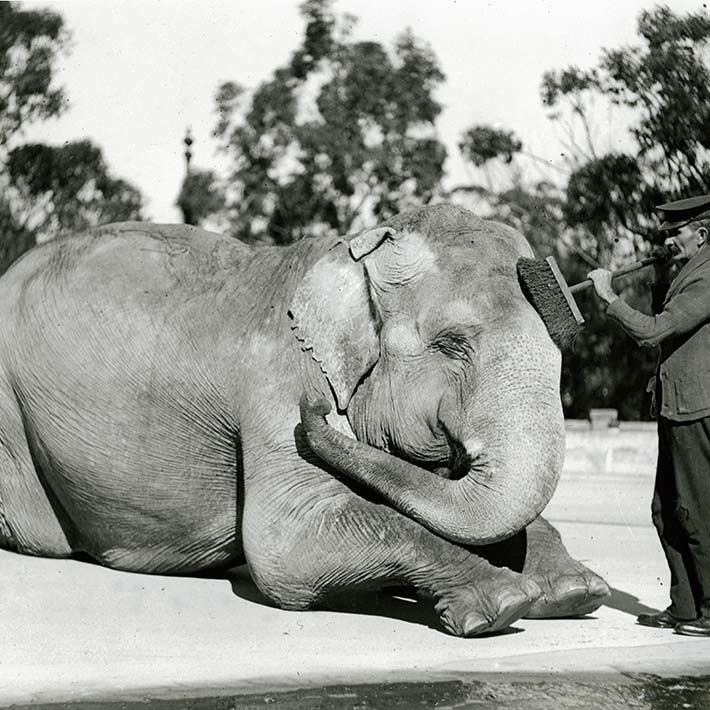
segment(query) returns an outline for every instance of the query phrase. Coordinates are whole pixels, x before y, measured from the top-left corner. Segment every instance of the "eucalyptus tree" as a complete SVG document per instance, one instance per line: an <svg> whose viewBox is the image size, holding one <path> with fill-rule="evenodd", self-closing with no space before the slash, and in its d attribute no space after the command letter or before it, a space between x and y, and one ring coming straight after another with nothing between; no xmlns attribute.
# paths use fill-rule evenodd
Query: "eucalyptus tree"
<svg viewBox="0 0 710 710"><path fill-rule="evenodd" d="M539 182L520 175L520 158L526 153L524 143L508 130L475 125L464 133L461 143L463 153L474 166L493 161L509 166L514 190L509 187L486 195L494 213L521 228L536 246L540 256L556 255L570 284L583 279L592 266L613 267L647 253L660 238L653 208L662 202L710 191L710 65L709 61L710 19L704 10L681 15L662 5L640 12L637 25L638 43L602 52L597 65L587 70L572 66L545 72L541 82L541 101L559 132L563 171ZM645 384L655 364L655 353L633 347L622 333L610 326L598 301L590 293L576 296L588 322L573 351L564 354L562 388L567 416L585 416L591 406L616 406L624 419L648 418ZM651 275L643 273L620 284L626 299L639 309L649 312ZM599 117L601 107L606 118L612 112L616 128L611 136Z"/></svg>
<svg viewBox="0 0 710 710"><path fill-rule="evenodd" d="M68 107L66 91L56 83L56 62L67 49L69 34L60 13L44 9L25 9L16 3L0 3L0 273L38 240L47 240L66 230L78 230L104 222L141 217L142 198L137 189L124 180L113 176L108 169L100 149L87 140L74 141L58 146L26 142L26 129L32 124L60 116Z"/></svg>
<svg viewBox="0 0 710 710"><path fill-rule="evenodd" d="M435 122L442 108L433 95L445 78L432 51L407 30L388 48L375 41L355 41L350 31L355 18L334 15L327 0L308 0L300 6L306 24L302 43L271 76L249 92L235 81L223 83L217 93L218 124L215 131L229 166L225 192L227 220L232 233L241 238L285 244L305 236L348 232L410 206L431 200L442 178L446 152L435 131Z"/></svg>

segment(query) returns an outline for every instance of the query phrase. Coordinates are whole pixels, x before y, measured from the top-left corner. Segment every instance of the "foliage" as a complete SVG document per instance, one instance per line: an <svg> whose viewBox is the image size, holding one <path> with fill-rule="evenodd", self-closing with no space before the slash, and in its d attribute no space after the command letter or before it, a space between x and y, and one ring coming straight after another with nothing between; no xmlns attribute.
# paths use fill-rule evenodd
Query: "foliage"
<svg viewBox="0 0 710 710"><path fill-rule="evenodd" d="M642 45L604 51L597 69L587 73L574 68L546 74L543 80L543 102L552 108L560 108L564 101L583 125L589 118L584 98L591 93L624 110L629 119L628 148L602 154L596 151L578 161L566 186L565 220L577 233L576 238L596 247L594 256L605 266L645 253L658 238L653 207L659 203L710 191L710 69L707 52L710 35L710 18L702 12L679 16L663 5L641 13L637 24ZM597 300L589 297L584 304L588 325L574 353L567 355L566 373L576 373L574 387L574 408L577 413L591 406L616 406L626 418L646 418L645 384L655 365L656 353L639 349L623 334L608 323ZM650 274L626 285L624 298L636 307L650 313Z"/></svg>
<svg viewBox="0 0 710 710"><path fill-rule="evenodd" d="M17 259L35 244L35 236L28 228L18 223L6 199L0 197L0 275Z"/></svg>
<svg viewBox="0 0 710 710"><path fill-rule="evenodd" d="M232 81L221 85L217 95L219 118L216 134L231 166L227 194L227 215L233 233L241 238L284 244L308 235L342 233L386 217L414 203L426 202L433 196L442 176L446 151L434 134L434 123L441 109L432 94L444 78L432 52L408 31L399 36L391 53L375 41L352 41L342 27L353 18L337 18L331 13L329 0L309 0L300 6L306 22L303 44L275 74L250 93Z"/></svg>
<svg viewBox="0 0 710 710"><path fill-rule="evenodd" d="M710 190L710 66L706 55L710 36L710 18L703 12L678 17L665 5L640 13L638 31L643 40L643 45L604 51L598 67L589 73L572 67L560 72L547 72L543 78L542 91L543 103L557 112L551 115L557 119L564 103L584 123L587 118L586 99L591 95L603 96L612 106L623 108L630 117L627 150L600 155L595 151L578 165L569 183L569 224L596 228L621 228L628 235L641 237L640 244L653 238L655 222L651 210L660 202ZM605 199L597 199L592 210L575 208L580 194L589 195L593 187ZM579 189L582 180L588 184Z"/></svg>
<svg viewBox="0 0 710 710"><path fill-rule="evenodd" d="M488 126L474 126L465 131L459 143L459 149L464 157L471 161L478 168L494 158L500 158L506 163L511 163L514 155L522 149L522 143L512 132L493 128Z"/></svg>
<svg viewBox="0 0 710 710"><path fill-rule="evenodd" d="M218 188L216 174L211 171L204 171L190 170L184 180L176 203L183 215L183 223L193 225L199 225L210 216L222 210L225 204L223 193Z"/></svg>
<svg viewBox="0 0 710 710"><path fill-rule="evenodd" d="M24 10L13 3L0 3L0 171L0 274L25 251L38 241L45 241L64 231L79 230L105 222L141 218L141 194L129 183L110 174L99 148L85 140L54 146L22 142L24 129L33 122L59 116L66 107L66 98L62 89L55 86L53 68L58 55L64 50L68 37L60 15L46 10Z"/></svg>
<svg viewBox="0 0 710 710"><path fill-rule="evenodd" d="M61 231L76 231L100 224L126 219L140 218L141 194L124 180L110 176L99 148L86 141L76 141L57 147L40 144L26 144L11 150L6 166L17 208L14 213L21 217L21 222L31 228L34 233L53 236Z"/></svg>
<svg viewBox="0 0 710 710"><path fill-rule="evenodd" d="M0 149L6 146L12 137L20 131L22 126L35 120L57 116L65 107L63 91L53 85L52 66L57 56L64 48L67 38L64 31L62 18L56 13L46 10L25 11L20 9L13 3L0 3Z"/></svg>
<svg viewBox="0 0 710 710"><path fill-rule="evenodd" d="M493 214L520 227L533 242L540 257L554 253L569 284L583 280L592 265L617 268L621 263L644 255L659 238L653 208L660 203L710 191L710 66L708 62L710 19L703 11L679 16L663 5L640 13L637 27L641 42L636 46L604 50L597 67L587 70L572 67L544 73L540 97L552 120L566 131L564 149L569 173L565 181L552 180L547 191L540 192L540 183L522 181L516 160L523 152L522 144L510 133L486 127L469 128L464 137L465 153L476 166L476 159L510 164L515 189L501 189L487 199ZM563 355L562 393L567 416L586 417L590 407L617 407L623 419L649 418L645 385L654 368L657 353L639 348L606 318L602 304L589 292L576 296L587 322L574 350ZM600 151L593 111L598 101L618 111L627 125L626 135L614 137L615 150ZM616 284L624 299L641 311L650 312L651 274L643 274ZM515 212L537 215L543 210L556 219L537 220L515 217Z"/></svg>

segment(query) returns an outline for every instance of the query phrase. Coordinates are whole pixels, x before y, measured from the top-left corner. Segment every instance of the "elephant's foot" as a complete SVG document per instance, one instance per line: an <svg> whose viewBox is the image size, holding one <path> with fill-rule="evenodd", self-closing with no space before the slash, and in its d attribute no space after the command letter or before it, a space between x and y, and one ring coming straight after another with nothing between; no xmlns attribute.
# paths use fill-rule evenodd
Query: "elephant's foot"
<svg viewBox="0 0 710 710"><path fill-rule="evenodd" d="M533 575L527 578L536 582L542 590L542 594L534 603L526 614L526 618L547 618L576 617L589 614L597 610L610 595L610 588L603 579L580 563L576 563L579 570L553 576L559 572L550 575L538 574Z"/></svg>
<svg viewBox="0 0 710 710"><path fill-rule="evenodd" d="M444 627L451 633L458 636L470 637L503 630L528 613L542 592L539 586L532 580L513 573L495 574L495 576L488 580L478 581L473 585L454 587L435 595L436 602L435 608Z"/></svg>
<svg viewBox="0 0 710 710"><path fill-rule="evenodd" d="M527 555L523 571L524 577L532 580L542 589L542 594L535 602L526 614L526 618L553 618L582 616L593 612L600 607L610 595L609 586L601 577L581 563L571 557L564 546L557 531L546 521L540 518L527 529L528 542Z"/></svg>

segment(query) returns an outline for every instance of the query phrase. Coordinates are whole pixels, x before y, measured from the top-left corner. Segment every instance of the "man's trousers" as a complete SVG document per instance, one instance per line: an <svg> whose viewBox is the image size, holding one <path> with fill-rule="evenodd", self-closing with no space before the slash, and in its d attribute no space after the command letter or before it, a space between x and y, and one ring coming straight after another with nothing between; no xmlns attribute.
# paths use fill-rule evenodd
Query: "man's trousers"
<svg viewBox="0 0 710 710"><path fill-rule="evenodd" d="M671 576L670 596L671 600L670 613L681 619L692 619L702 616L710 617L710 417L687 422L677 422L658 417L659 452L652 508L652 517L670 568Z"/></svg>

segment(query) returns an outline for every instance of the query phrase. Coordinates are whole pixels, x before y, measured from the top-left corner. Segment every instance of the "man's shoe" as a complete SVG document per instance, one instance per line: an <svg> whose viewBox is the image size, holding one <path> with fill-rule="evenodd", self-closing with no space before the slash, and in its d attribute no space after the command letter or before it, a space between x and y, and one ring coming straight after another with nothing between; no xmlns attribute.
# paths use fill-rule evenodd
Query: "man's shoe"
<svg viewBox="0 0 710 710"><path fill-rule="evenodd" d="M674 628L675 633L683 635L693 636L710 637L710 617L703 616L695 620L678 623Z"/></svg>
<svg viewBox="0 0 710 710"><path fill-rule="evenodd" d="M654 614L642 614L637 617L637 623L641 625L658 628L677 628L678 624L689 623L695 623L691 621L685 621L676 617L667 610L662 611L662 612Z"/></svg>

